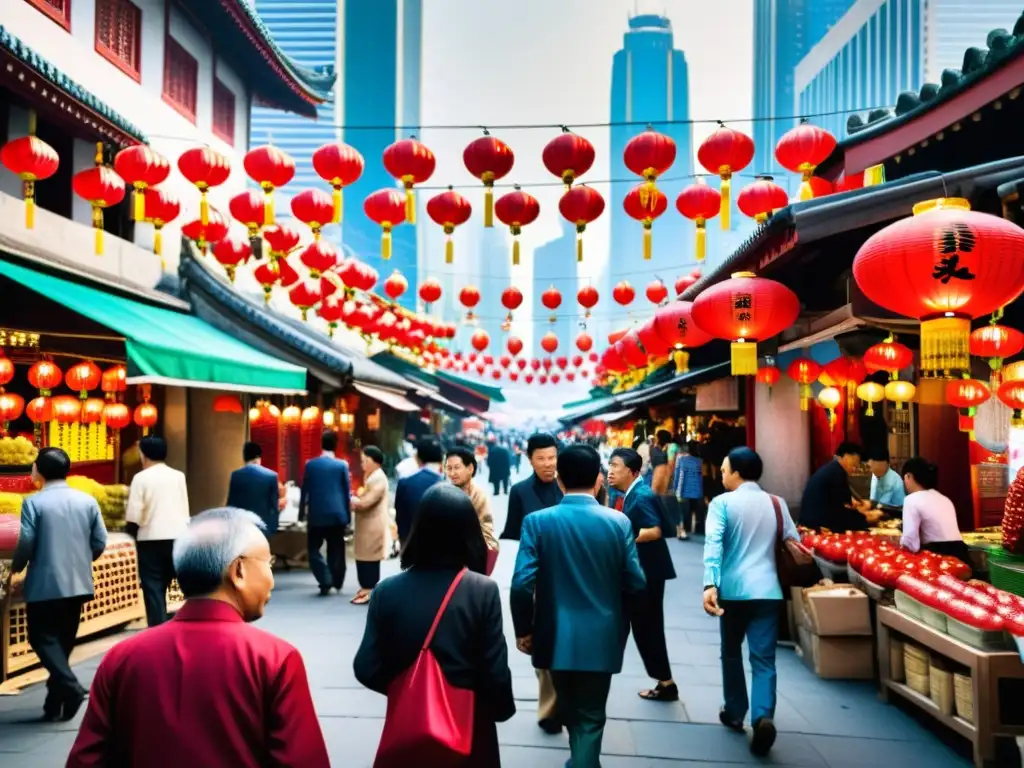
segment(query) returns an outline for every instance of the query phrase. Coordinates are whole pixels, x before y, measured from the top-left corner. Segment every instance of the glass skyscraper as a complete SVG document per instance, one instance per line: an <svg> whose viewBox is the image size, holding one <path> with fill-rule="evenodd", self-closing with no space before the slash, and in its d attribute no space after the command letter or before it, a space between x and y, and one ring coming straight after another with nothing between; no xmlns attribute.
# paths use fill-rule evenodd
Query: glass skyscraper
<svg viewBox="0 0 1024 768"><path fill-rule="evenodd" d="M533 287L532 308L525 301L522 314L529 317L532 342L533 356L538 358L553 356L541 349L540 342L545 333L552 332L558 337L559 346L553 357L566 356L571 358L576 352L574 341L578 332L577 327L582 311L575 296L579 290L577 264L575 257L575 227L563 218L559 217L561 232L559 236L534 249L533 260ZM562 295L562 305L553 313L543 305L541 295L553 285ZM606 315L612 305L609 294L602 294L601 302L595 310L599 314L603 306ZM548 321L553 314L557 317L554 323Z"/></svg>
<svg viewBox="0 0 1024 768"><path fill-rule="evenodd" d="M909 90L918 91L925 82L939 83L943 69L960 69L967 47L985 47L988 33L995 28L1012 29L1021 9L1020 0L857 0L826 36L803 57L796 70L795 89L796 98L795 109L802 113L840 111L845 113L829 117L816 118L815 122L841 138L846 135L847 112L894 105L900 92Z"/></svg>
<svg viewBox="0 0 1024 768"><path fill-rule="evenodd" d="M338 245L342 242L356 255L380 271L382 280L396 268L403 273L411 286L400 302L413 308L419 275L416 227L407 223L394 229L391 261L385 262L380 258L380 228L362 214L362 201L375 190L396 185L396 181L383 169L382 151L395 140L415 134L420 118L422 41L422 0L256 0L256 7L284 52L306 66L318 66L330 61L337 68L338 78L333 101L320 107L317 121L254 106L250 141L254 146L271 140L294 157L297 165L296 179L282 192L280 210L287 211L287 192L313 186L328 189L311 167L311 153L324 143L341 140L361 151L366 165L362 179L345 190L345 217L341 226L325 228L325 235Z"/></svg>

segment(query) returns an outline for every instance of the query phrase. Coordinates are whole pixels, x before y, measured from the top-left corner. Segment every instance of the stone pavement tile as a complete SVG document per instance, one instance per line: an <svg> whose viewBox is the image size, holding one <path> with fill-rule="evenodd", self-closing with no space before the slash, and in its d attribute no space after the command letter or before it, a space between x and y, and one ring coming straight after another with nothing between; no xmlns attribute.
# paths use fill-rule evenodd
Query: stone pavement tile
<svg viewBox="0 0 1024 768"><path fill-rule="evenodd" d="M668 646L669 658L672 665L676 663L697 666L711 666L717 669L720 664L720 651L719 646L687 644L687 645Z"/></svg>
<svg viewBox="0 0 1024 768"><path fill-rule="evenodd" d="M897 708L877 700L823 696L819 695L782 696L783 700L787 701L808 723L805 733L904 742L914 742L918 744L939 744L938 738Z"/></svg>
<svg viewBox="0 0 1024 768"><path fill-rule="evenodd" d="M971 765L970 761L958 755L934 738L926 742L903 742L886 740L878 736L862 738L844 738L821 736L807 736L810 742L818 753L827 761L829 768L861 768L874 765L898 766L902 768L966 768Z"/></svg>
<svg viewBox="0 0 1024 768"><path fill-rule="evenodd" d="M777 742L769 759L763 762L750 755L748 738L731 732L719 725L679 725L636 721L630 723L638 755L682 760L703 761L718 761L722 763L752 765L768 763L797 766L804 768L827 768L826 762L805 736L794 734L783 734Z"/></svg>
<svg viewBox="0 0 1024 768"><path fill-rule="evenodd" d="M679 691L690 721L695 723L719 725L719 714L723 701L723 695L721 686L687 686ZM780 732L806 733L810 727L806 719L786 700L778 697L774 722ZM748 692L750 682L748 679Z"/></svg>
<svg viewBox="0 0 1024 768"><path fill-rule="evenodd" d="M320 717L382 718L386 715L387 698L375 692L364 688L354 689L321 688L312 690L313 698L316 713Z"/></svg>
<svg viewBox="0 0 1024 768"><path fill-rule="evenodd" d="M720 633L716 630L687 630L684 634L686 643L693 645L704 645L713 646L717 648L720 646Z"/></svg>
<svg viewBox="0 0 1024 768"><path fill-rule="evenodd" d="M688 722L687 711L680 702L655 702L642 700L637 693L642 690L650 688L652 684L650 678L621 675L615 675L612 680L611 691L606 710L609 718L624 720L647 720L663 722Z"/></svg>
<svg viewBox="0 0 1024 768"><path fill-rule="evenodd" d="M696 666L689 664L682 664L672 663L673 678L680 687L692 685L722 685L722 677L720 665L712 666L704 665Z"/></svg>
<svg viewBox="0 0 1024 768"><path fill-rule="evenodd" d="M320 717L320 723L332 765L344 768L371 768L379 742L384 723L383 719L359 718L344 718Z"/></svg>
<svg viewBox="0 0 1024 768"><path fill-rule="evenodd" d="M24 754L43 747L51 743L61 735L59 731L46 724L26 724L28 725L8 726L0 727L0 754ZM6 759L0 761L0 763L7 763Z"/></svg>
<svg viewBox="0 0 1024 768"><path fill-rule="evenodd" d="M508 721L497 724L499 744L530 747L559 748L568 749L568 739L564 730L560 735L550 735L539 728L537 722L536 711L520 710Z"/></svg>

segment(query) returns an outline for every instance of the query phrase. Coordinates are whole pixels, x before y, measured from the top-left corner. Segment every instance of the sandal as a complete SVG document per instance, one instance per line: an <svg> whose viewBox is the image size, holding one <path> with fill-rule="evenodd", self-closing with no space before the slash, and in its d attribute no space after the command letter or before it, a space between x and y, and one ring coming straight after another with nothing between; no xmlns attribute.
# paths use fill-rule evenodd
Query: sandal
<svg viewBox="0 0 1024 768"><path fill-rule="evenodd" d="M679 700L679 693L677 685L673 683L667 686L663 686L659 681L655 688L639 692L639 696L643 699L651 701L662 701L671 702Z"/></svg>
<svg viewBox="0 0 1024 768"><path fill-rule="evenodd" d="M369 603L371 595L370 591L358 593L350 602L351 604L356 605L364 605Z"/></svg>

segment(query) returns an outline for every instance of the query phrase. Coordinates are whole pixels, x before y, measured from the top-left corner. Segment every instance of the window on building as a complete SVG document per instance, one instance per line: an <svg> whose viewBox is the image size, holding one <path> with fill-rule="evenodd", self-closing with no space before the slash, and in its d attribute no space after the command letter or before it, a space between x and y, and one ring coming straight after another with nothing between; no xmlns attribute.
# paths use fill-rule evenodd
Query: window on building
<svg viewBox="0 0 1024 768"><path fill-rule="evenodd" d="M71 6L71 0L28 0L29 3L33 5L67 30L70 30Z"/></svg>
<svg viewBox="0 0 1024 768"><path fill-rule="evenodd" d="M168 35L165 40L165 57L163 99L185 117L194 123L196 118L198 75L198 62L180 44Z"/></svg>
<svg viewBox="0 0 1024 768"><path fill-rule="evenodd" d="M213 86L213 133L218 137L230 145L234 145L235 133L235 126L236 104L235 94L216 77Z"/></svg>
<svg viewBox="0 0 1024 768"><path fill-rule="evenodd" d="M121 70L136 80L140 80L140 58L141 10L129 0L96 0L96 14L95 43L97 52Z"/></svg>

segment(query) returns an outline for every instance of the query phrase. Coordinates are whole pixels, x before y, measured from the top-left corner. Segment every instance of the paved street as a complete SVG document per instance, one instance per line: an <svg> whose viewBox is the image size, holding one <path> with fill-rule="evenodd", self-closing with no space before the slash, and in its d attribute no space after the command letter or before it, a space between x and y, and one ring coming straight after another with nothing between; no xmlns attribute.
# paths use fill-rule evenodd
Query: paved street
<svg viewBox="0 0 1024 768"><path fill-rule="evenodd" d="M820 681L804 667L792 650L779 649L779 700L776 722L781 734L770 759L762 761L751 758L746 740L723 729L716 720L721 699L717 626L700 610L701 548L697 542L671 542L679 578L668 586L666 608L671 660L684 700L673 705L641 701L635 693L651 684L631 643L623 672L613 682L604 747L604 768L656 768L766 764L792 766L850 768L872 765L897 765L903 768L939 768L970 765L900 709L880 703L871 684ZM385 698L361 688L354 678L351 663L362 634L364 610L347 603L354 590L354 568L349 573L346 597L317 598L312 578L307 572L280 573L272 602L260 626L293 642L304 656L327 743L335 766L363 768L371 765L385 713ZM41 713L42 686L33 686L18 696L0 698L0 764L30 768L62 767L79 722L46 726L26 722ZM503 764L515 768L560 768L568 757L566 737L546 735L536 727L536 681L528 659L514 650L510 620L505 616L518 710L513 720L499 726ZM507 587L514 563L515 545L504 541L494 578ZM76 667L84 682L90 679L99 661L97 657ZM500 530L505 514L505 496L495 500L496 521ZM398 569L396 561L385 565L385 575Z"/></svg>

